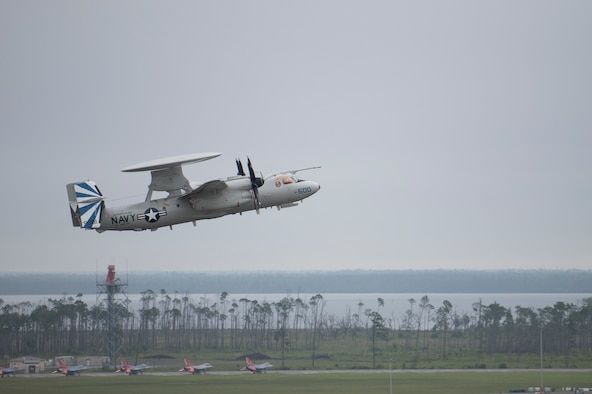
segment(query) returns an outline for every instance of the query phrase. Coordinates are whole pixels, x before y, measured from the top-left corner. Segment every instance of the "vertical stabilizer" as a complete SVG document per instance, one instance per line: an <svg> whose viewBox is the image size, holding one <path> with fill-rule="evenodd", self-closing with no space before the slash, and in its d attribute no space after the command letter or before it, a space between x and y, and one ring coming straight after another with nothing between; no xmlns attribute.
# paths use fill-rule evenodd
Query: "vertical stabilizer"
<svg viewBox="0 0 592 394"><path fill-rule="evenodd" d="M86 181L85 182L71 183L67 185L68 196L73 226L88 229L99 229L101 224L101 216L104 205L104 198L94 181Z"/></svg>

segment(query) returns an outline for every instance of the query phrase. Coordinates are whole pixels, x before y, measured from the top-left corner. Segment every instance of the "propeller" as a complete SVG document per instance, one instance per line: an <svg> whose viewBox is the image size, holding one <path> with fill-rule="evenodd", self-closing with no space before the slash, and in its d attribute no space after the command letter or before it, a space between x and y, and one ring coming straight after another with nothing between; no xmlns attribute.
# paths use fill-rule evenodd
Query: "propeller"
<svg viewBox="0 0 592 394"><path fill-rule="evenodd" d="M238 159L236 159L237 171L238 169L237 175L240 176L245 176L244 167L243 169L242 162Z"/></svg>
<svg viewBox="0 0 592 394"><path fill-rule="evenodd" d="M253 192L255 203L255 208L257 212L258 215L259 213L260 202L259 199L258 188L262 186L264 182L263 178L257 177L255 175L250 158L248 158L248 167L251 183L251 185Z"/></svg>

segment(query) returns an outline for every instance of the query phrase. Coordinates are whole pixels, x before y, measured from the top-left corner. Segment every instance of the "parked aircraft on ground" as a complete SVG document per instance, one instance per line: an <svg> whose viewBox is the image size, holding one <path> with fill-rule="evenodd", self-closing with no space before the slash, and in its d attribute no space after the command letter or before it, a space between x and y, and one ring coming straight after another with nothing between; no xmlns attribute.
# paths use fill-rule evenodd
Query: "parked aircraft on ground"
<svg viewBox="0 0 592 394"><path fill-rule="evenodd" d="M145 364L143 364L131 366L124 360L126 359L121 358L121 365L119 369L115 370L116 373L123 372L129 375L132 375L143 374L144 370L151 368L151 367Z"/></svg>
<svg viewBox="0 0 592 394"><path fill-rule="evenodd" d="M4 368L0 367L0 377L4 378L2 377L6 376L7 377L11 376L15 377L16 372L20 371L22 369L16 367Z"/></svg>
<svg viewBox="0 0 592 394"><path fill-rule="evenodd" d="M185 366L178 371L181 372L188 372L192 374L204 374L206 373L208 369L213 368L213 366L208 363L201 364L196 366L192 365L188 358L184 358L184 360Z"/></svg>
<svg viewBox="0 0 592 394"><path fill-rule="evenodd" d="M317 192L321 188L318 183L301 179L296 176L298 172L320 167L313 167L276 173L264 177L257 177L249 158L247 176L240 160L236 159L237 175L222 179L211 180L201 184L189 181L183 174L181 166L207 160L218 157L221 153L197 153L146 162L124 168L123 172L151 171L152 179L144 202L118 207L106 207L105 198L95 183L91 180L67 184L67 189L73 226L89 230L93 229L99 232L110 230L156 230L161 227L191 222L195 225L198 220L211 219L252 210L271 207L283 208L296 206L301 201ZM165 198L152 199L152 194L156 191L169 193Z"/></svg>
<svg viewBox="0 0 592 394"><path fill-rule="evenodd" d="M63 363L62 359L57 359L59 367L54 371L51 373L60 373L66 376L80 375L81 371L88 369L87 367L83 365L73 366L68 366Z"/></svg>
<svg viewBox="0 0 592 394"><path fill-rule="evenodd" d="M245 369L250 371L253 373L266 373L268 368L273 368L272 364L266 362L261 364L257 364L253 363L249 357L245 358L247 365L243 370Z"/></svg>

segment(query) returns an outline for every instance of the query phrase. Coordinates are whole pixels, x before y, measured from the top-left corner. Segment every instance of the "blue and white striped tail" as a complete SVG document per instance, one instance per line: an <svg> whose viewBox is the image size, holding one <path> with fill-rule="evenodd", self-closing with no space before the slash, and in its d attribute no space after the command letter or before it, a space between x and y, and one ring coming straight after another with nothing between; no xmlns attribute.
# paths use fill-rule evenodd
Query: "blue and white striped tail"
<svg viewBox="0 0 592 394"><path fill-rule="evenodd" d="M72 183L68 184L67 187L70 209L72 217L73 226L88 229L96 229L100 228L102 211L104 207L104 198L94 181L87 181L86 182Z"/></svg>

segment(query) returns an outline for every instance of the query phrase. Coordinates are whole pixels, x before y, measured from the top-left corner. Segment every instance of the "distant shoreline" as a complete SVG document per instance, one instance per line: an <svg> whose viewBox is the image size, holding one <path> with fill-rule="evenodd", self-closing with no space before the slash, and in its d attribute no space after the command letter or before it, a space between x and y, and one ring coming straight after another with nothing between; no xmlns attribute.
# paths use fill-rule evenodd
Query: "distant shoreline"
<svg viewBox="0 0 592 394"><path fill-rule="evenodd" d="M432 294L445 293L540 293L544 294L561 293L589 293L592 288L592 270L511 270L489 271L467 270L345 270L341 271L323 271L293 272L286 271L264 272L116 272L120 284L126 287L126 293L141 293L148 290L158 293L164 290L170 294L198 293L218 293L250 294L273 293L287 294L310 293L428 293ZM0 295L96 294L98 283L104 283L106 276L106 272L79 273L0 273Z"/></svg>

